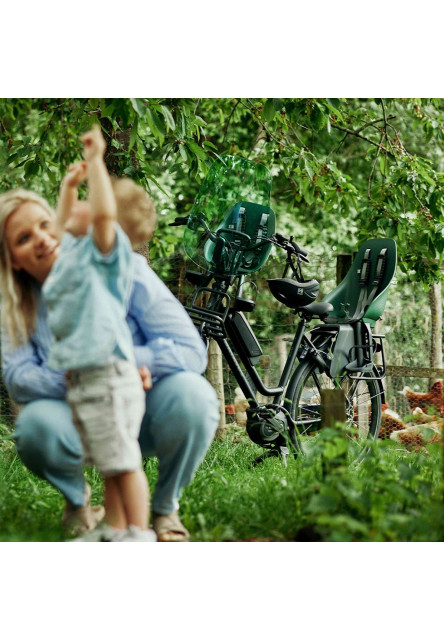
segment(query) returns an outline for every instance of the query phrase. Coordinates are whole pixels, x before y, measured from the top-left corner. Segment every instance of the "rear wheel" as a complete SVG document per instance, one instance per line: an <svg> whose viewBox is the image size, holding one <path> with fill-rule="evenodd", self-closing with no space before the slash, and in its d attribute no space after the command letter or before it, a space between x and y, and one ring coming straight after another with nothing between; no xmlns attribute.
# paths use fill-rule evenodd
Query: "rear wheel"
<svg viewBox="0 0 444 640"><path fill-rule="evenodd" d="M288 399L291 403L290 413L297 426L299 439L303 450L309 450L316 440L321 427L321 390L339 388L344 391L346 404L347 435L350 440L348 449L350 461L359 459L366 453L369 440L375 440L378 436L381 419L381 388L377 380L363 378L361 374L353 374L353 378L347 375L338 380L333 380L319 370L318 363L307 361L300 364L296 370L288 389Z"/></svg>

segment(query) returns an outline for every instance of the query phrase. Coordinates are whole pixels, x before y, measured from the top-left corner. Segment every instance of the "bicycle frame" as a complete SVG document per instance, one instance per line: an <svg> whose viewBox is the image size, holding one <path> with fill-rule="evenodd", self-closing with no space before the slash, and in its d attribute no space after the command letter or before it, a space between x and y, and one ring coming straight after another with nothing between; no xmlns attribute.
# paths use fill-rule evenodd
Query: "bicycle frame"
<svg viewBox="0 0 444 640"><path fill-rule="evenodd" d="M212 288L204 287L199 287L194 294L191 306L186 309L195 323L200 323L199 329L203 338L213 338L219 346L235 378L251 407L259 406L256 396L258 392L264 396L272 398L273 405L281 405L284 393L289 381L307 325L307 319L302 317L297 326L287 359L276 387L266 387L256 368L247 342L248 338L260 348L250 325L241 312L231 307L231 297L226 291L230 285L229 278L216 278ZM210 293L210 300L206 307L197 306L196 302L205 293ZM236 353L233 352L227 337L230 339ZM239 318L243 328L239 329ZM240 363L245 367L245 374L242 369Z"/></svg>
<svg viewBox="0 0 444 640"><path fill-rule="evenodd" d="M257 393L269 398L274 406L286 406L284 394L297 360L301 345L305 345L298 357L301 363L309 352L311 358L316 360L321 371L329 371L331 363L330 358L325 358L319 350L319 344L314 344L305 334L310 318L301 313L285 364L276 387L267 387L261 378L255 365L262 351L251 327L242 312L236 309L236 299L231 307L232 298L227 292L232 280L226 277L216 277L212 288L200 286L195 292L191 305L187 310L190 316L196 324L200 324L199 330L203 338L213 338L219 346L224 357L240 388L252 408L260 406L257 397ZM382 341L383 336L372 335L378 342L382 356L382 365L379 371L373 367L369 375L363 375L358 379L374 379L379 382L380 393L384 402L384 390L381 382L385 373L385 362ZM325 343L329 341L329 336L337 336L340 326L320 324L312 328L326 338ZM206 308L195 304L206 292L210 298ZM254 346L258 346L258 353L254 353ZM361 349L360 345L354 345L354 349ZM356 334L356 322L352 333ZM242 371L241 364L246 369ZM229 344L230 339L233 349Z"/></svg>

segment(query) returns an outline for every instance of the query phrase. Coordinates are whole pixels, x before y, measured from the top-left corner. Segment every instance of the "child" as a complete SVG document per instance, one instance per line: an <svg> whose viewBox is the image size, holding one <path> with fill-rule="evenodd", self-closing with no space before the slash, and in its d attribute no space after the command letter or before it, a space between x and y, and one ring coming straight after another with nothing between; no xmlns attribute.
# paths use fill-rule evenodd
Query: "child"
<svg viewBox="0 0 444 640"><path fill-rule="evenodd" d="M67 399L71 407L74 423L82 440L86 464L95 464L105 479L105 524L77 539L77 541L156 541L155 531L148 529L149 511L149 487L142 466L138 437L141 421L145 411L145 390L151 386L150 375L146 367L138 373L135 363L131 335L125 320L127 300L130 292L132 252L128 238L117 223L118 208L111 181L104 163L105 143L99 128L95 127L82 137L85 163L74 165L62 184L57 213L57 225L60 236L64 233L59 256L42 289L48 308L48 322L54 339L49 361L50 367L67 370ZM141 188L125 179L119 187L121 205L119 215L128 234L134 233L138 242L148 239L153 233L155 216L153 205ZM77 187L87 176L89 188L89 201L77 201ZM143 206L136 206L135 201L142 202ZM140 190L145 197L140 199Z"/></svg>

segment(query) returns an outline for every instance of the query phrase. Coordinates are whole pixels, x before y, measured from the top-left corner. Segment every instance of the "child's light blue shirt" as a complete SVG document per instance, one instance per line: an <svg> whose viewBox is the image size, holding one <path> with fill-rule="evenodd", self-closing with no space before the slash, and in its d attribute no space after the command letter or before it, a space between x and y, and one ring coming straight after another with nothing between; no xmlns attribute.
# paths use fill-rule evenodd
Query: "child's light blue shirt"
<svg viewBox="0 0 444 640"><path fill-rule="evenodd" d="M154 384L163 377L182 371L192 371L202 374L207 364L207 354L205 345L184 308L172 293L149 266L143 256L132 253L133 275L132 290L126 319L132 335L137 367L147 366L152 375ZM11 397L20 405L42 398L64 399L66 392L66 382L63 370L55 370L48 367L48 358L52 341L47 322L47 306L41 295L41 285L35 282L33 288L37 308L36 327L30 338L24 343L17 347L12 344L5 330L1 331L1 349L3 378Z"/></svg>
<svg viewBox="0 0 444 640"><path fill-rule="evenodd" d="M114 249L107 255L102 254L94 243L91 227L87 236L75 237L69 233L65 233L60 248L60 254L42 288L42 294L47 304L48 314L47 319L53 338L47 365L54 369L71 370L103 365L113 355L134 362L134 357L131 333L125 319L132 278L132 249L126 234L116 224L116 239Z"/></svg>

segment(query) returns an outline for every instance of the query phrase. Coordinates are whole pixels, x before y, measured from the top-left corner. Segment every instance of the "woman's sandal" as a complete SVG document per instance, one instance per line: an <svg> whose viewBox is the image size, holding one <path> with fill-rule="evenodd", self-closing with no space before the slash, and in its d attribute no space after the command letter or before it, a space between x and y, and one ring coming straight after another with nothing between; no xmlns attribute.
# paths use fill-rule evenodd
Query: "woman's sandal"
<svg viewBox="0 0 444 640"><path fill-rule="evenodd" d="M62 524L68 536L73 537L81 535L94 529L105 516L105 510L102 505L90 506L91 490L87 482L85 485L85 505L82 507L74 508L67 502L62 519Z"/></svg>
<svg viewBox="0 0 444 640"><path fill-rule="evenodd" d="M175 511L167 515L153 514L153 526L158 538L158 542L185 542L189 540L190 535L189 533L180 520L177 511Z"/></svg>

